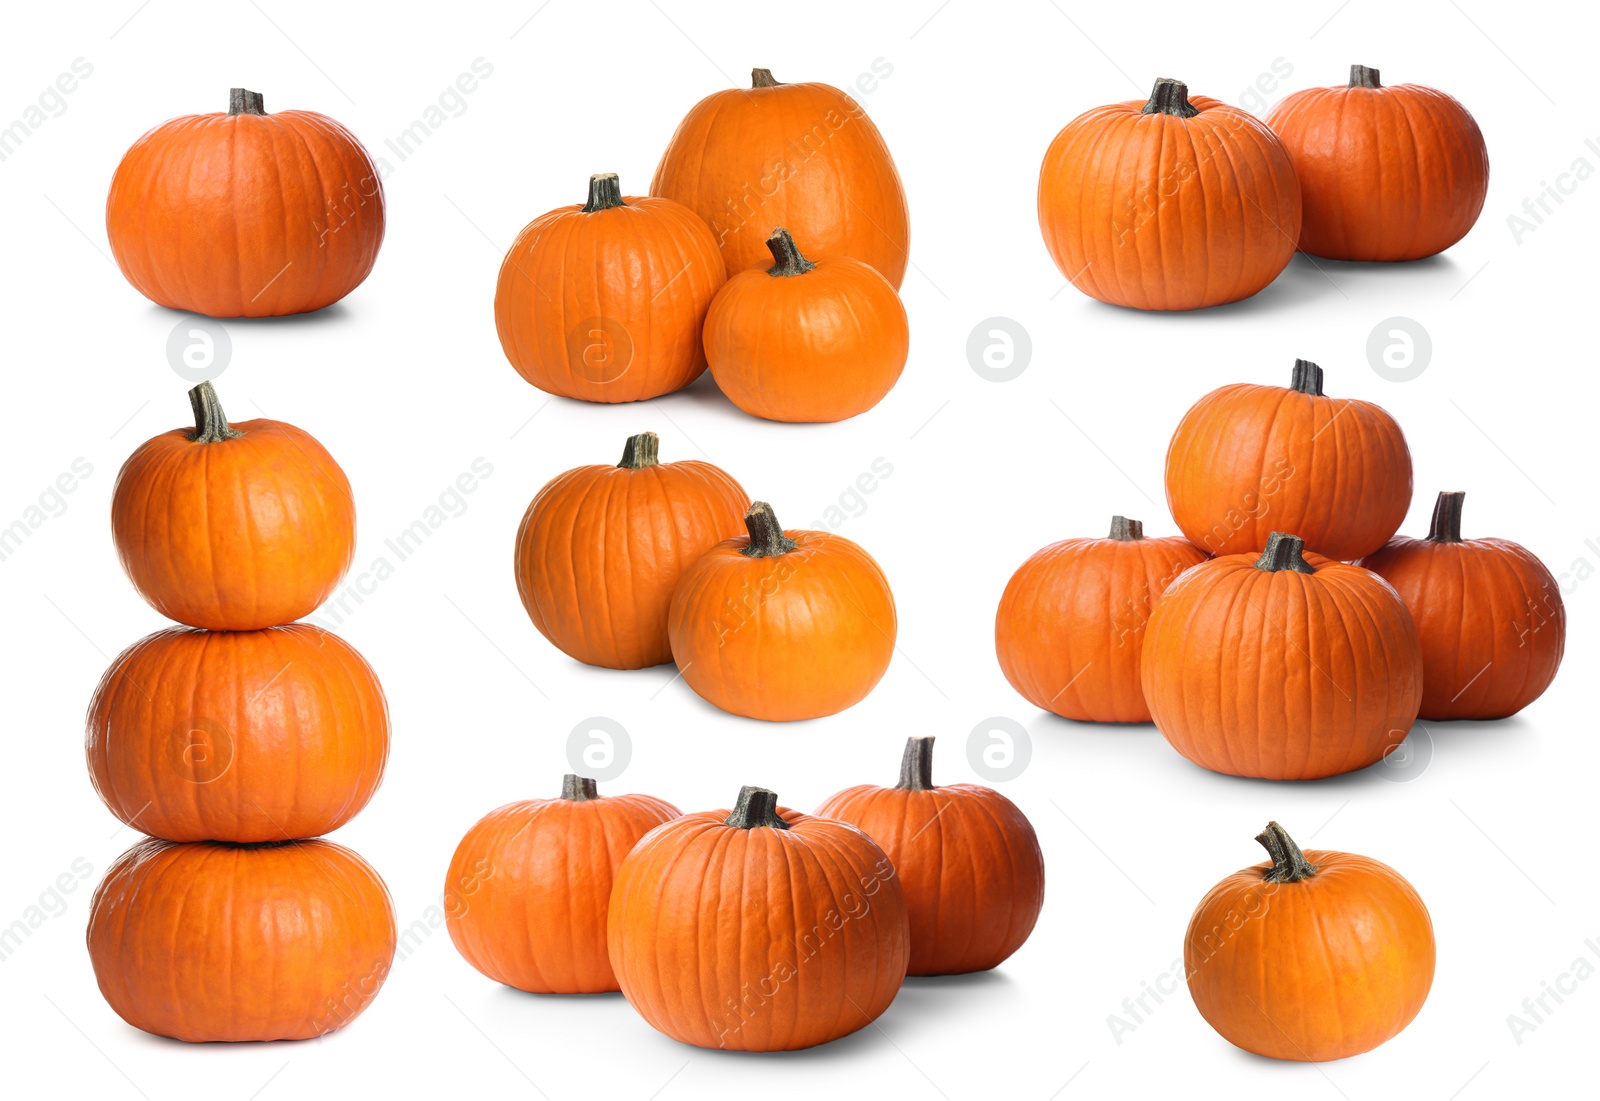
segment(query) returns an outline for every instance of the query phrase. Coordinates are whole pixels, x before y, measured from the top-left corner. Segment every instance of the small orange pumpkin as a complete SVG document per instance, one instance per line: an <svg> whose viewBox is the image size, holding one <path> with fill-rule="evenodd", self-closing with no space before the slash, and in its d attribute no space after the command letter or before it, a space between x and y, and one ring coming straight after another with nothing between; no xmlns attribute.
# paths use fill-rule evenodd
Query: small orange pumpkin
<svg viewBox="0 0 1600 1101"><path fill-rule="evenodd" d="M678 390L694 381L706 367L700 335L712 297L726 279L723 258L708 228L693 211L669 199L622 195L616 174L592 175L587 203L554 209L528 224L510 247L500 270L495 297L495 322L503 350L514 368L531 384L556 396L609 403L645 400Z"/></svg>
<svg viewBox="0 0 1600 1101"><path fill-rule="evenodd" d="M831 422L850 418L873 407L893 388L904 367L910 346L907 314L893 287L871 265L844 256L812 262L803 256L787 229L778 228L767 241L775 264L766 270L750 269L733 275L714 299L707 317L704 340L710 369L720 389L743 411L765 419L793 422Z"/></svg>
<svg viewBox="0 0 1600 1101"><path fill-rule="evenodd" d="M1441 492L1437 499L1429 534L1421 540L1400 537L1357 563L1385 578L1396 589L1415 619L1421 640L1424 668L1420 717L1427 720L1496 719L1513 715L1541 696L1554 679L1565 649L1566 617L1558 582L1534 554L1515 542L1496 538L1461 539L1462 492Z"/></svg>
<svg viewBox="0 0 1600 1101"><path fill-rule="evenodd" d="M1144 538L1142 523L1115 515L1107 538L1064 539L1035 553L1014 573L1003 594L995 619L996 652L1003 673L1014 688L1036 706L1070 719L1100 722L1150 722L1140 680L1140 658L1145 625L1156 599L1179 574L1208 557L1182 537Z"/></svg>
<svg viewBox="0 0 1600 1101"><path fill-rule="evenodd" d="M768 503L754 502L744 516L749 535L720 542L685 571L672 596L668 624L672 654L686 683L703 698L730 713L774 722L830 716L861 701L879 681L890 664L898 628L890 586L876 562L858 544L827 532L782 529Z"/></svg>

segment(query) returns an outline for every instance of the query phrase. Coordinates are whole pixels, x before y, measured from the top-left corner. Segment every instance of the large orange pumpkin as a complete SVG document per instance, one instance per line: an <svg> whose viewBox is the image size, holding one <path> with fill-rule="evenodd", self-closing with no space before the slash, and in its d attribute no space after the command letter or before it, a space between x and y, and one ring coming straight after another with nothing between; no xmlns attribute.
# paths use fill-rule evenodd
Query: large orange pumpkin
<svg viewBox="0 0 1600 1101"><path fill-rule="evenodd" d="M685 815L654 829L640 841L619 868L610 902L607 934L611 963L625 997L650 1025L680 1042L722 1050L769 1051L808 1048L855 1032L880 1016L896 996L907 971L909 932L905 898L893 864L878 845L853 825L778 809L773 792L746 786L734 809Z"/></svg>
<svg viewBox="0 0 1600 1101"><path fill-rule="evenodd" d="M1006 586L996 615L995 644L1000 666L1010 684L1034 705L1070 719L1100 722L1150 722L1140 680L1140 658L1145 625L1155 601L1179 573L1207 559L1205 554L1181 537L1145 538L1141 522L1115 516L1108 537L1063 540L1038 551L1019 568Z"/></svg>
<svg viewBox="0 0 1600 1101"><path fill-rule="evenodd" d="M1511 716L1538 698L1553 681L1564 653L1566 618L1558 582L1534 554L1515 542L1496 538L1462 539L1461 522L1464 492L1441 492L1437 499L1429 534L1425 539L1398 538L1358 563L1384 577L1396 589L1415 619L1421 640L1424 670L1420 717L1427 720L1496 719Z"/></svg>
<svg viewBox="0 0 1600 1101"><path fill-rule="evenodd" d="M532 385L557 396L608 403L645 400L675 391L694 381L706 367L700 335L710 301L726 277L723 259L710 232L692 210L666 199L622 195L616 174L591 176L588 202L551 210L526 226L509 249L500 270L495 297L495 320L502 347L513 367Z"/></svg>
<svg viewBox="0 0 1600 1101"><path fill-rule="evenodd" d="M642 668L673 660L668 637L668 610L673 590L686 569L719 542L739 534L749 497L732 477L711 463L693 460L660 463L658 435L648 431L627 439L620 464L576 467L546 484L528 507L518 530L514 564L518 590L526 611L540 632L567 655L587 664L620 669Z"/></svg>
<svg viewBox="0 0 1600 1101"><path fill-rule="evenodd" d="M1397 531L1409 508L1412 491L1412 462L1403 432L1391 416L1373 403L1324 396L1322 368L1296 359L1289 388L1248 384L1227 385L1206 395L1185 414L1169 444L1165 476L1168 503L1177 524L1191 542L1212 555L1226 555L1262 550L1271 531L1294 531L1313 552L1348 561L1377 550Z"/></svg>
<svg viewBox="0 0 1600 1101"><path fill-rule="evenodd" d="M1348 86L1300 90L1276 104L1265 120L1285 146L1302 187L1303 215L1298 247L1315 256L1354 261L1398 261L1419 259L1445 250L1465 236L1478 218L1487 194L1489 163L1484 137L1469 111L1449 94L1420 85L1382 86L1377 69L1352 64Z"/></svg>
<svg viewBox="0 0 1600 1101"><path fill-rule="evenodd" d="M751 88L719 91L700 101L681 122L665 150L651 185L651 194L671 198L691 208L711 226L731 274L768 264L766 240L774 227L785 226L806 244L815 260L852 257L876 268L896 291L901 286L908 261L909 217L903 185L882 136L858 102L838 89L822 83L783 84L768 69L753 69Z"/></svg>
<svg viewBox="0 0 1600 1101"><path fill-rule="evenodd" d="M933 785L932 776L933 737L910 737L904 752L897 786L858 785L839 792L818 807L817 816L851 823L872 838L886 852L904 889L910 924L911 952L907 972L912 975L957 974L991 969L1010 957L1030 936L1043 904L1045 868L1035 829L1019 808L995 789L974 784Z"/></svg>
<svg viewBox="0 0 1600 1101"><path fill-rule="evenodd" d="M305 111L265 112L261 94L236 88L231 91L229 112L178 117L146 133L127 151L114 174L107 202L106 227L113 254L126 279L143 295L162 306L218 317L257 317L311 312L338 301L366 279L376 259L385 229L384 195L378 170L359 141L344 126L321 114Z"/></svg>
<svg viewBox="0 0 1600 1101"><path fill-rule="evenodd" d="M1284 1060L1326 1061L1363 1053L1394 1037L1416 1017L1429 993L1435 969L1435 940L1430 915L1412 885L1391 867L1369 857L1329 850L1302 851L1277 822L1271 822L1257 839L1272 859L1229 875L1210 890L1194 912L1185 937L1184 959L1190 993L1201 1016L1229 1042L1258 1055Z"/></svg>
<svg viewBox="0 0 1600 1101"><path fill-rule="evenodd" d="M846 257L808 261L786 229L778 228L768 242L775 264L766 270L752 269L733 275L714 299L707 317L704 336L709 366L720 390L743 411L766 419L794 422L832 422L852 417L875 406L893 388L904 367L910 346L907 313L894 289L872 265Z"/></svg>
<svg viewBox="0 0 1600 1101"><path fill-rule="evenodd" d="M854 542L824 531L783 530L767 502L754 502L744 516L749 535L720 542L686 570L672 596L668 624L672 655L685 681L699 695L727 712L770 721L809 719L834 714L864 699L889 668L898 628L894 603L886 578L872 557Z"/></svg>
<svg viewBox="0 0 1600 1101"><path fill-rule="evenodd" d="M353 648L333 634L306 623L249 632L209 632L177 627L148 636L121 654L103 676L90 707L85 745L91 778L103 801L119 819L142 832L175 841L267 842L314 836L340 827L364 807L381 782L389 746L389 720L384 696L374 672Z"/></svg>
<svg viewBox="0 0 1600 1101"><path fill-rule="evenodd" d="M1368 767L1404 741L1418 713L1423 681L1422 653L1416 627L1399 596L1382 578L1362 568L1303 553L1305 545L1296 537L1273 533L1263 554L1230 555L1198 565L1181 575L1164 593L1148 620L1141 658L1141 677L1146 700L1157 727L1183 756L1215 772L1267 779L1315 779Z"/></svg>
<svg viewBox="0 0 1600 1101"><path fill-rule="evenodd" d="M108 872L91 902L87 938L92 965L104 998L127 1023L147 1032L190 1042L310 1039L345 1026L369 1005L388 975L397 942L393 907L385 884L366 862L346 848L321 839L257 846L147 839L123 854Z"/></svg>
<svg viewBox="0 0 1600 1101"><path fill-rule="evenodd" d="M350 566L354 548L355 512L349 483L341 468L314 437L293 425L261 418L229 426L210 381L189 391L196 418L195 430L175 429L148 440L129 457L118 474L112 497L112 530L119 557L134 587L157 611L181 623L210 630L249 631L291 622L313 612L334 590Z"/></svg>
<svg viewBox="0 0 1600 1101"><path fill-rule="evenodd" d="M559 798L513 802L490 813L469 830L452 856L445 887L447 925L453 942L466 961L492 980L534 993L592 993L619 990L606 950L607 913L615 872L636 842L653 828L681 814L672 804L649 795L600 796L595 780L567 774Z"/></svg>
<svg viewBox="0 0 1600 1101"><path fill-rule="evenodd" d="M1161 78L1148 101L1129 101L1089 110L1068 124L1051 143L1041 167L1037 198L1039 224L1047 247L1060 272L1083 293L1108 303L1148 310L1186 310L1222 304L1251 296L1267 286L1290 261L1301 230L1301 190L1288 156L1271 130L1247 112L1206 97L1189 98L1183 82Z"/></svg>

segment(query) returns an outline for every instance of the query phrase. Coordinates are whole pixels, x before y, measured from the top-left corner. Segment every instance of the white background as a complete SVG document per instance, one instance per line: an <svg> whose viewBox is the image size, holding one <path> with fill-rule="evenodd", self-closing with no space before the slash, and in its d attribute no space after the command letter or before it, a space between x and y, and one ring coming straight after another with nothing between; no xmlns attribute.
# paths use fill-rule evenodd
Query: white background
<svg viewBox="0 0 1600 1101"><path fill-rule="evenodd" d="M693 5L689 2L404 5L120 3L13 7L0 51L0 124L18 116L80 56L94 71L0 166L5 347L0 526L10 524L79 457L94 471L0 568L6 750L0 773L0 927L43 902L52 913L0 967L6 1093L215 1098L502 1089L510 1095L692 1097L740 1088L776 1095L959 1097L1145 1096L1492 1097L1591 1082L1600 982L1586 981L1518 1044L1506 1020L1600 939L1600 894L1593 865L1595 607L1600 538L1594 507L1593 254L1600 183L1563 176L1571 195L1520 241L1506 220L1579 159L1600 168L1600 127L1587 112L1594 20L1525 5L1355 2L1138 15L1096 2ZM191 1047L131 1030L100 999L82 940L91 887L134 838L92 794L81 751L82 715L101 671L124 646L165 625L121 576L108 532L109 496L118 465L142 439L189 422L184 390L163 350L179 316L144 301L110 262L102 215L110 174L129 143L167 117L224 109L232 85L262 90L268 109L311 108L337 117L388 163L389 232L373 276L341 304L308 318L228 323L234 360L217 384L231 416L287 419L315 434L348 471L360 510L359 573L480 456L493 476L339 627L383 677L396 725L388 778L366 812L337 834L386 876L402 927L428 919L456 841L480 815L509 800L556 794L573 725L602 714L631 732L633 762L608 791L650 791L691 810L726 806L742 783L767 785L804 810L853 782L892 782L907 734L939 735L938 781L974 780L964 747L973 725L998 714L1027 724L1033 760L1004 790L1034 820L1049 864L1046 907L1030 942L993 974L910 982L877 1026L819 1050L767 1058L698 1051L657 1035L616 995L561 1000L501 989L463 963L440 928L414 946L364 1017L318 1043ZM1284 382L1295 356L1323 364L1329 393L1378 401L1399 419L1413 447L1418 495L1404 531L1420 535L1437 489L1467 489L1467 532L1519 539L1563 577L1571 626L1565 669L1545 698L1511 721L1418 728L1418 764L1296 786L1209 775L1175 755L1152 727L1098 728L1044 716L1010 691L993 658L992 615L1006 579L1030 552L1060 537L1102 533L1114 511L1171 535L1160 475L1169 432L1195 398L1228 381ZM843 425L785 427L743 417L704 379L689 391L633 408L554 401L522 382L501 356L491 317L500 254L525 222L582 197L591 172L620 171L625 193L642 193L675 123L699 98L769 66L781 80L851 84L879 58L893 69L862 101L896 155L912 210L911 358L899 387L875 410ZM1342 82L1352 61L1452 92L1481 122L1494 168L1477 229L1443 257L1398 267L1296 261L1255 300L1198 314L1163 316L1102 307L1065 285L1040 243L1033 194L1049 139L1083 109L1144 95L1157 75L1236 104L1275 66L1291 76L1254 94L1258 114L1290 90ZM894 471L838 529L878 557L899 601L900 650L878 690L847 714L775 727L720 714L661 669L619 674L576 666L538 636L518 604L510 568L514 528L538 486L569 466L616 460L625 435L658 430L664 457L714 460L794 527L812 524L879 457ZM1213 881L1263 856L1250 838L1275 816L1305 845L1365 852L1402 870L1432 909L1440 950L1432 998L1409 1029L1375 1053L1320 1067L1259 1060L1214 1035L1181 990L1117 1040L1106 1018L1173 970L1190 910ZM993 315L1016 319L1032 334L1033 361L1015 382L986 382L967 363L968 332ZM1398 315L1431 333L1434 359L1417 380L1397 384L1368 366L1368 333ZM386 148L480 57L494 73L405 161ZM47 890L77 860L94 869L57 903Z"/></svg>

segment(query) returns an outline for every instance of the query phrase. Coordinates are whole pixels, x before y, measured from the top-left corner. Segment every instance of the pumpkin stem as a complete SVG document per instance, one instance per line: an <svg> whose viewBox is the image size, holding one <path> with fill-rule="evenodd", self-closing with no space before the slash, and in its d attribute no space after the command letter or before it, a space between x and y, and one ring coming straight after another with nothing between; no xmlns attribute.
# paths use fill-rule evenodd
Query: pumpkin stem
<svg viewBox="0 0 1600 1101"><path fill-rule="evenodd" d="M919 737L913 736L908 739L904 750L897 789L911 791L932 791L935 787L932 778L932 757L934 736Z"/></svg>
<svg viewBox="0 0 1600 1101"><path fill-rule="evenodd" d="M1316 396L1324 396L1323 385L1324 373L1322 368L1313 362L1297 358L1292 369L1290 388L1296 392Z"/></svg>
<svg viewBox="0 0 1600 1101"><path fill-rule="evenodd" d="M802 255L788 230L780 227L774 230L766 243L775 261L775 265L767 270L770 276L793 276L803 274L814 269L816 265Z"/></svg>
<svg viewBox="0 0 1600 1101"><path fill-rule="evenodd" d="M560 798L565 801L587 801L601 798L597 788L597 782L594 778L582 777L570 773L564 775Z"/></svg>
<svg viewBox="0 0 1600 1101"><path fill-rule="evenodd" d="M1273 867L1266 872L1264 878L1267 882L1286 883L1296 882L1316 875L1319 869L1307 860L1301 850L1280 824L1270 820L1265 830L1254 839L1266 848L1273 862Z"/></svg>
<svg viewBox="0 0 1600 1101"><path fill-rule="evenodd" d="M1129 519L1120 515L1112 517L1109 538L1118 541L1137 541L1144 538L1142 521Z"/></svg>
<svg viewBox="0 0 1600 1101"><path fill-rule="evenodd" d="M1255 568L1269 572L1290 571L1308 574L1315 574L1315 568L1303 559L1304 541L1298 537L1279 532L1272 532L1262 554L1255 564Z"/></svg>
<svg viewBox="0 0 1600 1101"><path fill-rule="evenodd" d="M763 827L788 830L791 826L776 812L777 798L775 792L765 789L747 785L741 788L735 807L724 824L741 829L750 829Z"/></svg>
<svg viewBox="0 0 1600 1101"><path fill-rule="evenodd" d="M219 399L210 381L206 381L190 390L189 396L195 419L195 430L191 437L193 442L208 444L242 437L244 433L233 428L228 424Z"/></svg>
<svg viewBox="0 0 1600 1101"><path fill-rule="evenodd" d="M1149 100L1141 110L1141 114L1161 113L1184 118L1191 118L1201 113L1187 99L1187 85L1182 81L1163 77L1156 80Z"/></svg>
<svg viewBox="0 0 1600 1101"><path fill-rule="evenodd" d="M770 70L765 68L753 68L751 74L752 88L768 88L781 86L781 82L777 81Z"/></svg>
<svg viewBox="0 0 1600 1101"><path fill-rule="evenodd" d="M653 432L645 432L629 437L626 442L624 451L618 467L625 469L641 469L659 464L659 436Z"/></svg>
<svg viewBox="0 0 1600 1101"><path fill-rule="evenodd" d="M1348 87L1353 88L1357 87L1373 89L1382 89L1379 70L1354 63L1350 68L1350 77Z"/></svg>
<svg viewBox="0 0 1600 1101"><path fill-rule="evenodd" d="M1446 491L1438 493L1428 536L1429 541L1449 543L1462 542L1461 524L1465 492L1461 491Z"/></svg>
<svg viewBox="0 0 1600 1101"><path fill-rule="evenodd" d="M263 116L267 114L264 108L264 98L262 93L250 91L243 88L231 88L228 115L233 116L244 114Z"/></svg>
<svg viewBox="0 0 1600 1101"><path fill-rule="evenodd" d="M749 545L740 552L748 557L759 558L781 555L796 550L796 542L786 536L770 505L766 502L756 501L751 504L744 517L750 540Z"/></svg>
<svg viewBox="0 0 1600 1101"><path fill-rule="evenodd" d="M623 199L618 175L614 173L593 174L590 178L587 201L581 210L585 213L592 213L626 205Z"/></svg>

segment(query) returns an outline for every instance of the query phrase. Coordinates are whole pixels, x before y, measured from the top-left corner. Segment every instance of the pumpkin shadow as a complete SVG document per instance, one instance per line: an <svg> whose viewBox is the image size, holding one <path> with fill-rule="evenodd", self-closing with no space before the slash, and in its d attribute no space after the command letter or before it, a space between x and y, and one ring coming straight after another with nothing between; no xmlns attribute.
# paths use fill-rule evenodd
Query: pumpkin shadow
<svg viewBox="0 0 1600 1101"><path fill-rule="evenodd" d="M349 321L355 315L343 299L314 312L266 317L227 317L211 319L227 327L265 327L272 326L295 327L310 327L339 324ZM157 318L174 319L203 316L190 311L169 308L152 303L149 312Z"/></svg>

